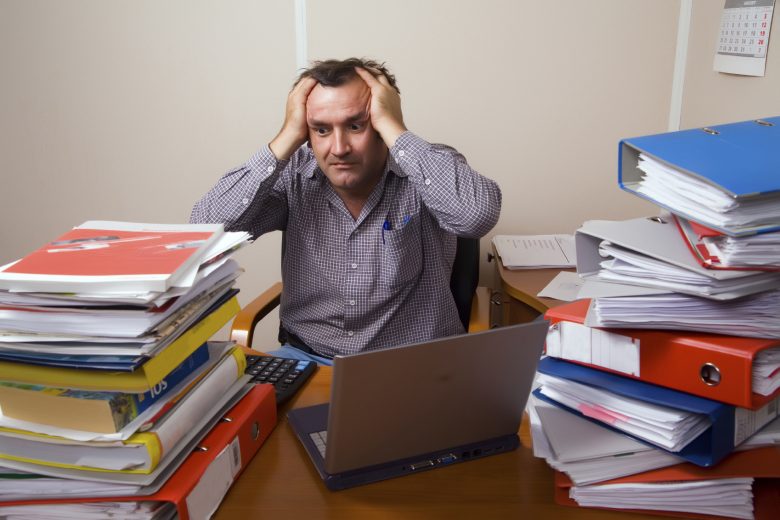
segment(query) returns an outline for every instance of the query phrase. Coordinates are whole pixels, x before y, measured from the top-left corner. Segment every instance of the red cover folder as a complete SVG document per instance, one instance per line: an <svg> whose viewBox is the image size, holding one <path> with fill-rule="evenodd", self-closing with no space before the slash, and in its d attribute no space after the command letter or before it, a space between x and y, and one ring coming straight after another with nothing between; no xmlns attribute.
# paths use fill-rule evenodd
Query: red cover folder
<svg viewBox="0 0 780 520"><path fill-rule="evenodd" d="M690 463L686 463L619 478L601 483L602 484L633 483L652 483L703 480L742 477L753 477L754 514L756 520L768 520L777 518L777 513L780 508L780 447L766 447L733 453L716 466L708 468L703 468ZM561 505L580 507L578 503L569 497L569 489L574 484L564 473L555 471L554 501ZM680 516L692 518L723 518L708 515L670 511L661 511L629 509L619 509L623 511L666 516Z"/></svg>
<svg viewBox="0 0 780 520"><path fill-rule="evenodd" d="M565 356L558 356L573 362L714 400L753 410L762 407L780 394L780 388L771 395L765 396L752 392L752 374L754 357L762 350L780 347L780 340L749 338L704 333L635 329L595 329L627 339L638 345L638 374L615 370L603 365L591 363ZM549 309L544 316L554 325L563 322L583 324L588 310L589 300L580 300Z"/></svg>
<svg viewBox="0 0 780 520"><path fill-rule="evenodd" d="M775 271L780 271L780 266L725 266L721 264L721 259L711 253L701 240L706 237L712 237L723 236L723 233L713 230L698 223L684 219L676 215L671 215L684 242L688 247L696 261L705 268L720 270Z"/></svg>
<svg viewBox="0 0 780 520"><path fill-rule="evenodd" d="M174 503L181 520L189 520L191 508L198 511L198 516L209 516L218 507L232 483L240 474L273 430L277 422L274 388L270 385L255 385L241 400L226 413L164 484L154 494L111 497L47 499L0 502L0 506L97 502L156 501Z"/></svg>

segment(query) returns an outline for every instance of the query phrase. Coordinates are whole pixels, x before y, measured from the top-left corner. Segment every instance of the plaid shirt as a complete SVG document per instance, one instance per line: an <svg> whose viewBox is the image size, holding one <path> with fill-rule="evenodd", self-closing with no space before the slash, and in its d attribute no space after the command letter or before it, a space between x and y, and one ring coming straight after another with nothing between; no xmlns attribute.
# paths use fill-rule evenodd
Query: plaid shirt
<svg viewBox="0 0 780 520"><path fill-rule="evenodd" d="M463 332L449 285L457 236L482 237L498 222L502 196L497 184L471 169L462 155L448 146L430 144L408 131L399 137L389 153L383 177L370 195L357 221L353 218L320 169L311 150L303 145L287 161L278 161L267 145L243 166L229 172L192 208L191 223L224 222L227 230L244 230L256 237L273 230L285 230L285 250L282 256L283 291L279 313L283 326L317 352L324 355L349 354L427 340Z"/></svg>

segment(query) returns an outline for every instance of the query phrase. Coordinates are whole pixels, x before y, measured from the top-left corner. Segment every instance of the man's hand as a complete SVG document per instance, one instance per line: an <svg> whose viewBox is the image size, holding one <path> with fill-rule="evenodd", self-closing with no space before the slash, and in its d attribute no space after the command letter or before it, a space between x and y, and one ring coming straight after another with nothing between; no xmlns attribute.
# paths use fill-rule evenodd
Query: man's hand
<svg viewBox="0 0 780 520"><path fill-rule="evenodd" d="M308 138L308 128L306 116L306 101L313 88L317 85L317 81L310 77L305 77L295 85L288 96L286 107L285 120L281 130L268 146L278 160L287 160L295 150L299 148Z"/></svg>
<svg viewBox="0 0 780 520"><path fill-rule="evenodd" d="M369 103L369 112L372 126L377 130L388 148L393 146L398 137L407 130L403 122L400 95L390 84L385 75L377 72L378 76L374 76L371 72L359 67L355 67L356 72L370 88L371 96Z"/></svg>

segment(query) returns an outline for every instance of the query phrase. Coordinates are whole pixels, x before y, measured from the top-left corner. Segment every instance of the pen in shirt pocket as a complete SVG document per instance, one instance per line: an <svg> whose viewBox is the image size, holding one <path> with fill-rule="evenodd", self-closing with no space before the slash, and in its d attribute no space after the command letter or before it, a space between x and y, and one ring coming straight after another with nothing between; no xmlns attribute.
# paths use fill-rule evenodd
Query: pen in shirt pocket
<svg viewBox="0 0 780 520"><path fill-rule="evenodd" d="M388 231L392 230L392 225L389 218L386 218L382 226L382 241L384 245L385 243L385 232Z"/></svg>

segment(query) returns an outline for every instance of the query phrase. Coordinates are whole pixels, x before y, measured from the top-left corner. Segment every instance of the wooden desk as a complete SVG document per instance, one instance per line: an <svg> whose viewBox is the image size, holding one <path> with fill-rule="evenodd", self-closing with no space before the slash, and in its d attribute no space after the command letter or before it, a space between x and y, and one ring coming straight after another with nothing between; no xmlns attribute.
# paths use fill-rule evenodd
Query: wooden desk
<svg viewBox="0 0 780 520"><path fill-rule="evenodd" d="M506 297L500 301L502 307L500 324L504 325L520 323L532 320L552 307L566 303L560 300L536 296L562 269L533 269L511 270L504 267L499 257L494 252L494 260L500 284L500 290ZM568 269L565 271L574 271L574 269Z"/></svg>
<svg viewBox="0 0 780 520"><path fill-rule="evenodd" d="M329 398L331 368L320 367L302 391L281 409L278 424L267 441L229 492L215 516L217 520L245 518L304 519L425 519L546 519L551 518L610 519L615 520L624 516L619 513L557 506L553 501L552 471L543 460L532 457L527 425L521 428L522 446L516 451L336 492L327 490L287 421L286 412L291 408L326 402ZM637 519L654 517L640 515L630 515Z"/></svg>

